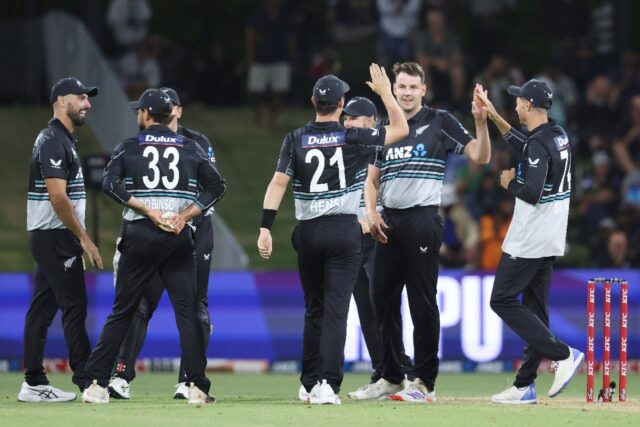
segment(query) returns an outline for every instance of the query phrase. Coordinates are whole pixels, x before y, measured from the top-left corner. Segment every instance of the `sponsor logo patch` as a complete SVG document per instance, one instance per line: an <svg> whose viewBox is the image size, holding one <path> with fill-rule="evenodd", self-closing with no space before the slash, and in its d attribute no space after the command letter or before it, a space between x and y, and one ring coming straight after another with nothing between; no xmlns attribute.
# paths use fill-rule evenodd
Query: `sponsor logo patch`
<svg viewBox="0 0 640 427"><path fill-rule="evenodd" d="M309 148L328 147L345 145L346 141L345 132L333 132L335 133L302 135L301 140L301 144L302 148Z"/></svg>
<svg viewBox="0 0 640 427"><path fill-rule="evenodd" d="M417 144L412 152L414 156L422 157L426 157L427 155L427 151L424 146L423 144Z"/></svg>
<svg viewBox="0 0 640 427"><path fill-rule="evenodd" d="M183 145L184 139L181 135L169 136L162 135L144 134L139 134L138 136L139 144L143 145L146 144L171 145Z"/></svg>
<svg viewBox="0 0 640 427"><path fill-rule="evenodd" d="M565 149L566 149L569 144L569 140L567 136L565 135L562 135L554 137L554 141L558 150L561 151Z"/></svg>
<svg viewBox="0 0 640 427"><path fill-rule="evenodd" d="M61 160L62 159L55 161L52 159L50 159L51 166L54 168L59 169L61 168Z"/></svg>

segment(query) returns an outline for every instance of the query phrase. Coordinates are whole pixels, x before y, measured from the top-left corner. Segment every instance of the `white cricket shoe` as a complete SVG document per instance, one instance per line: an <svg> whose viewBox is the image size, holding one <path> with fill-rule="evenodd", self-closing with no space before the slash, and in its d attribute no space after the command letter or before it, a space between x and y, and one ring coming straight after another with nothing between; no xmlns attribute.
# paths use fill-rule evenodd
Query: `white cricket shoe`
<svg viewBox="0 0 640 427"><path fill-rule="evenodd" d="M87 403L104 404L109 403L109 393L107 389L97 384L97 380L93 380L93 383L89 387L85 389L82 396L83 402Z"/></svg>
<svg viewBox="0 0 640 427"><path fill-rule="evenodd" d="M130 388L129 384L125 379L117 377L111 377L108 387L108 391L110 396L116 399L130 399Z"/></svg>
<svg viewBox="0 0 640 427"><path fill-rule="evenodd" d="M494 395L491 398L491 402L499 404L509 404L513 405L526 404L537 404L537 398L534 384L530 384L529 386L519 388L515 386L511 386L502 392Z"/></svg>
<svg viewBox="0 0 640 427"><path fill-rule="evenodd" d="M187 382L182 382L175 385L174 399L185 400L189 398L189 388L186 383Z"/></svg>
<svg viewBox="0 0 640 427"><path fill-rule="evenodd" d="M303 384L302 386L301 384L298 394L299 400L306 402L309 402L310 397L311 393L307 391Z"/></svg>
<svg viewBox="0 0 640 427"><path fill-rule="evenodd" d="M366 385L355 391L347 394L349 398L359 400L385 400L390 395L401 391L403 388L402 384L394 384L382 378L375 383Z"/></svg>
<svg viewBox="0 0 640 427"><path fill-rule="evenodd" d="M30 386L27 382L23 382L18 397L18 401L25 402L64 402L76 400L76 394L72 392L66 392L51 386L52 385L44 385Z"/></svg>
<svg viewBox="0 0 640 427"><path fill-rule="evenodd" d="M369 389L373 387L376 383L370 383L361 387L354 391L347 394L348 398L352 399L361 400L366 400L365 396L366 396Z"/></svg>
<svg viewBox="0 0 640 427"><path fill-rule="evenodd" d="M188 393L188 404L198 404L196 405L215 403L216 400L215 397L209 395L194 385L194 383L191 383Z"/></svg>
<svg viewBox="0 0 640 427"><path fill-rule="evenodd" d="M316 384L310 393L309 404L326 404L341 405L341 400L333 390L331 386L323 378L322 383Z"/></svg>
<svg viewBox="0 0 640 427"><path fill-rule="evenodd" d="M554 397L560 394L567 386L581 365L584 358L584 353L576 349L569 347L570 354L565 360L558 361L555 373L554 381L548 393L548 397Z"/></svg>
<svg viewBox="0 0 640 427"><path fill-rule="evenodd" d="M426 386L421 379L418 378L412 382L410 382L408 386L398 393L389 395L389 399L396 401L402 401L416 403L433 403L436 401L435 390L431 392L428 391Z"/></svg>

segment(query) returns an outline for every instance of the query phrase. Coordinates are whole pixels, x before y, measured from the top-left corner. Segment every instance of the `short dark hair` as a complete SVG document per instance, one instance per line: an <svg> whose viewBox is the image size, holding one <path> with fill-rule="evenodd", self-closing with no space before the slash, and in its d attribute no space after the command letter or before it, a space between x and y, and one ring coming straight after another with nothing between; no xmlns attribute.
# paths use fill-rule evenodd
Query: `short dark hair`
<svg viewBox="0 0 640 427"><path fill-rule="evenodd" d="M339 101L334 103L334 102L319 101L314 96L315 105L315 109L318 115L322 116L326 116L335 113L338 108Z"/></svg>
<svg viewBox="0 0 640 427"><path fill-rule="evenodd" d="M421 78L422 83L425 83L425 73L422 67L418 63L414 62L406 62L402 63L395 63L392 68L394 75L396 79L400 73L404 73L413 76L417 76Z"/></svg>
<svg viewBox="0 0 640 427"><path fill-rule="evenodd" d="M173 115L166 116L162 115L156 115L149 113L149 115L154 122L163 125L168 125L171 121L173 117Z"/></svg>

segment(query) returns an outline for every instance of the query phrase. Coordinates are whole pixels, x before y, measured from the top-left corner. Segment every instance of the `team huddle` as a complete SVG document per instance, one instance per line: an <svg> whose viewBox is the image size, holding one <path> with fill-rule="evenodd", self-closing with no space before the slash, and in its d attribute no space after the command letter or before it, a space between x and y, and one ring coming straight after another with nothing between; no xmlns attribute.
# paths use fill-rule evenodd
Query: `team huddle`
<svg viewBox="0 0 640 427"><path fill-rule="evenodd" d="M266 191L257 247L262 258L269 258L273 249L270 231L290 180L293 188L297 224L292 235L304 297L305 311L299 399L312 404L340 404L348 308L353 294L373 368L371 382L347 395L352 399L435 403L440 322L436 293L443 225L438 211L448 155L463 155L482 165L492 160L488 123L491 119L520 157L518 168L502 172L500 183L516 197L515 215L506 238L491 298L491 307L526 343L524 359L512 387L491 397L493 403L524 404L537 402L534 381L542 357L557 362L555 379L548 396L555 397L567 386L585 356L556 338L549 329L547 302L554 259L564 253L571 184L571 151L566 133L547 116L553 94L544 82L533 80L507 91L516 97L516 111L526 134L511 127L496 111L482 86L476 85L471 103L476 138L451 113L423 105L426 88L424 71L417 63L395 64L393 86L384 69L372 63L368 85L384 104L388 119L380 120L375 104L365 96L346 100L349 84L330 74L317 80L310 98L317 114L314 121L285 135L275 173ZM60 307L74 381L88 403L107 403L110 397L128 399L136 359L144 342L147 325L165 288L176 311L182 357L175 397L197 405L214 401L205 372L210 327L207 293L210 259L213 247L210 211L225 192L225 183L217 169L211 145L203 135L177 125L183 110L177 93L169 88L149 89L130 107L136 111L140 133L116 146L103 175L103 191L124 207L122 229L114 259L115 297L113 310L92 353L85 326L86 300L82 254L86 251L92 264L102 268L101 256L84 229L85 192L73 130L82 124L97 90L69 77L54 84L51 95L54 117L36 139L31 163L28 208L29 245L36 262L36 287L25 325L25 378L18 399L22 401L70 401L77 395L50 386L42 364L47 328ZM406 287L414 330L414 360L406 356L402 339L401 294Z"/></svg>

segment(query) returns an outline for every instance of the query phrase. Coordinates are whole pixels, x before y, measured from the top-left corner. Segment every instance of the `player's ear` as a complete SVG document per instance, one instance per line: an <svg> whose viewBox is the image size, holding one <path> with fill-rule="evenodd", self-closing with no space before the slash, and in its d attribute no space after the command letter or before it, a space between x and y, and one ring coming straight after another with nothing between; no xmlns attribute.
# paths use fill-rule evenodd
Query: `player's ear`
<svg viewBox="0 0 640 427"><path fill-rule="evenodd" d="M316 105L316 100L314 96L313 95L310 99L312 104L313 104L314 108Z"/></svg>
<svg viewBox="0 0 640 427"><path fill-rule="evenodd" d="M343 97L342 96L338 102L338 107L339 109L343 109L344 107L345 98Z"/></svg>

